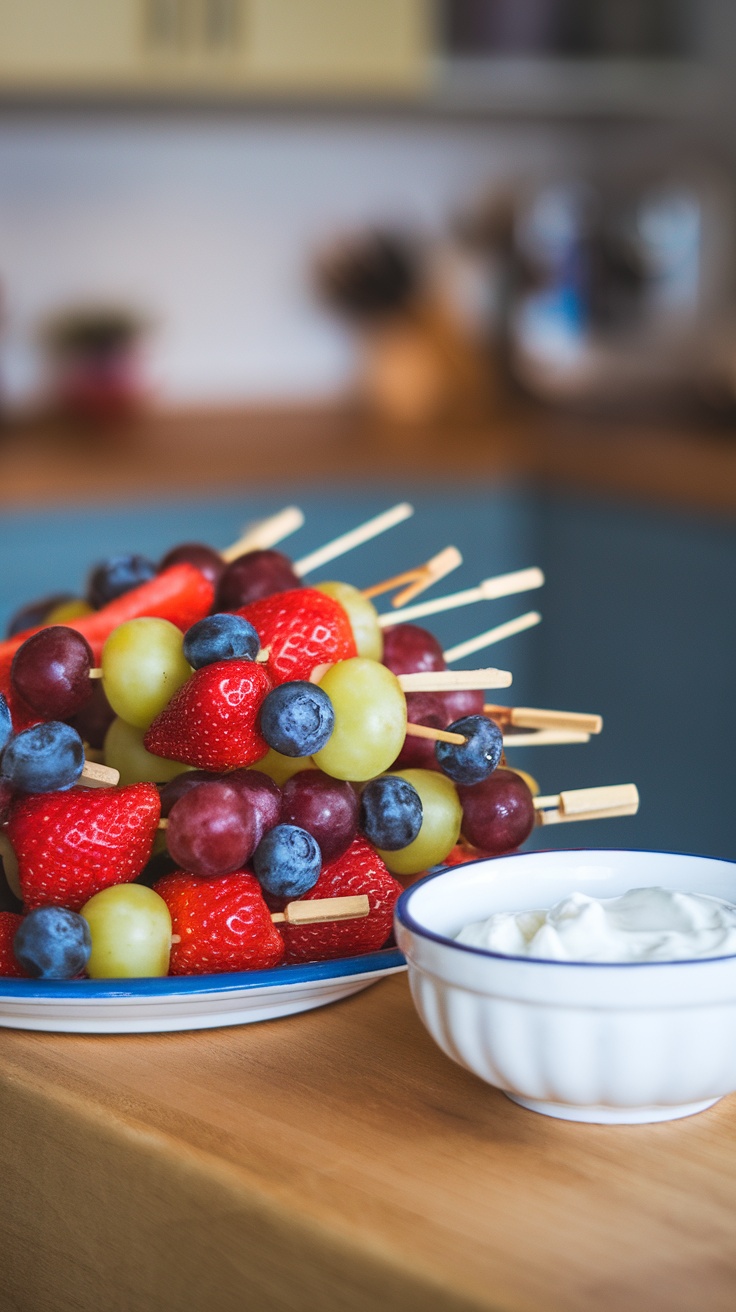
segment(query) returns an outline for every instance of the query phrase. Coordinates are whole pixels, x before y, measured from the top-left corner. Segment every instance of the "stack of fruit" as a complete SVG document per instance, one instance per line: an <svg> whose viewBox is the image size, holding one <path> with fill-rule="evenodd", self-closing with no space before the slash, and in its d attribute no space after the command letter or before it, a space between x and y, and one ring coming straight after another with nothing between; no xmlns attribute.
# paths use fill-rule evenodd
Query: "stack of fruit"
<svg viewBox="0 0 736 1312"><path fill-rule="evenodd" d="M462 829L464 855L507 853L526 840L536 820L533 794L522 774L504 768L502 730L484 711L483 688L508 685L511 676L497 669L450 675L442 649L429 631L379 615L365 594L343 582L304 587L304 570L270 547L236 552L230 561L203 544L184 544L157 565L136 556L108 560L92 572L86 599L53 598L21 612L0 649L0 837L7 886L0 907L0 975L111 978L249 970L375 951L386 943L402 879L456 856ZM328 903L323 920L300 924L290 907L359 895L364 899L361 918L343 919L340 903Z"/></svg>

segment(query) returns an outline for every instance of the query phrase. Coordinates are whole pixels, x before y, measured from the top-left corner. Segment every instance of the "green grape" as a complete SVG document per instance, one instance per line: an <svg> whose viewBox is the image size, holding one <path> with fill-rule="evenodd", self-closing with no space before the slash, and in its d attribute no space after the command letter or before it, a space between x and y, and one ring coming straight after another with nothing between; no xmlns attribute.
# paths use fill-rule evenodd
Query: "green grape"
<svg viewBox="0 0 736 1312"><path fill-rule="evenodd" d="M346 612L353 632L358 655L380 662L383 656L383 633L379 625L377 612L371 601L356 588L349 584L337 581L331 581L316 585L316 590L329 596L338 602Z"/></svg>
<svg viewBox="0 0 736 1312"><path fill-rule="evenodd" d="M413 785L419 794L423 809L422 825L417 838L405 848L394 851L379 851L380 855L393 875L413 875L443 861L458 841L462 818L462 808L455 786L448 777L438 772L419 769L408 769L393 772Z"/></svg>
<svg viewBox="0 0 736 1312"><path fill-rule="evenodd" d="M294 758L285 756L273 749L269 749L268 753L257 761L251 768L266 774L280 787L290 778L301 771L314 768L314 763L311 757Z"/></svg>
<svg viewBox="0 0 736 1312"><path fill-rule="evenodd" d="M109 725L104 742L104 763L120 772L120 786L141 782L164 783L193 767L157 756L148 752L143 744L144 731L133 726L118 717Z"/></svg>
<svg viewBox="0 0 736 1312"><path fill-rule="evenodd" d="M96 894L82 907L81 914L89 924L92 946L86 973L93 979L107 979L163 976L168 973L172 926L167 904L154 890L140 884L121 884L107 888Z"/></svg>
<svg viewBox="0 0 736 1312"><path fill-rule="evenodd" d="M49 611L44 620L44 625L66 625L71 620L83 617L93 613L93 609L87 602L80 598L73 598L55 606Z"/></svg>
<svg viewBox="0 0 736 1312"><path fill-rule="evenodd" d="M384 772L396 760L404 740L407 720L405 698L397 678L387 667L367 658L357 657L335 663L323 676L319 684L332 700L335 713L335 725L331 736L324 748L314 754L314 763L320 769L335 778L353 781L364 781Z"/></svg>
<svg viewBox="0 0 736 1312"><path fill-rule="evenodd" d="M164 619L143 617L124 622L111 633L103 647L101 661L104 691L113 710L128 723L145 730L168 703L173 695L191 676L192 671L182 652L183 634L175 625Z"/></svg>

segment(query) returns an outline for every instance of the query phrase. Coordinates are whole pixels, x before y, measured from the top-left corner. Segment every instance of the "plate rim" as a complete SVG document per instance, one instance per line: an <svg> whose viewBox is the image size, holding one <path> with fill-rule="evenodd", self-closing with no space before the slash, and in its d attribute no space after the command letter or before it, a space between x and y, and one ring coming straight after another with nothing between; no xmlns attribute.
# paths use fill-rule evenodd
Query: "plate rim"
<svg viewBox="0 0 736 1312"><path fill-rule="evenodd" d="M256 990L289 988L399 970L406 966L405 957L396 947L357 956L275 967L259 971L224 972L206 975L151 977L118 981L104 980L43 981L10 977L0 978L0 1007L8 1003L112 1002L116 1000L160 1001L178 998L195 1000L200 997L248 993Z"/></svg>

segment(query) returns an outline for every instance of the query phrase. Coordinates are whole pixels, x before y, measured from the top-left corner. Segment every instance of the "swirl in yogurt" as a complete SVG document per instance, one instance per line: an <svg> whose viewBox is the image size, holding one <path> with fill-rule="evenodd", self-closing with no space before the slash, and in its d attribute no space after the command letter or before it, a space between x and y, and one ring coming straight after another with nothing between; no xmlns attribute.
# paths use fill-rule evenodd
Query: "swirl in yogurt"
<svg viewBox="0 0 736 1312"><path fill-rule="evenodd" d="M550 960L585 962L633 962L676 961L736 954L736 906L712 896L671 891L661 887L634 888L617 897L602 900L576 891L550 908L515 912L497 912L485 920L468 924L456 935L457 942L503 954Z"/></svg>

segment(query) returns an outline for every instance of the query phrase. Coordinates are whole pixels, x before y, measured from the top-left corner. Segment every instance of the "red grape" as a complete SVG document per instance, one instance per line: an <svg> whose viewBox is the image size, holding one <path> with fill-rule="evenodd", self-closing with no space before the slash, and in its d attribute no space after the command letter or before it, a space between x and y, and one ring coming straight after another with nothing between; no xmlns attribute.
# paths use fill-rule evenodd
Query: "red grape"
<svg viewBox="0 0 736 1312"><path fill-rule="evenodd" d="M487 779L475 785L457 787L463 811L462 835L470 844L492 855L499 855L513 850L526 840L534 828L535 814L532 793L523 779L512 770L497 768Z"/></svg>
<svg viewBox="0 0 736 1312"><path fill-rule="evenodd" d="M442 647L434 635L419 626L410 624L399 624L385 628L384 633L384 646L383 663L396 674L430 671L440 671L446 668Z"/></svg>
<svg viewBox="0 0 736 1312"><path fill-rule="evenodd" d="M251 811L244 806L237 792L222 780L199 784L182 795L173 805L168 818L167 843L170 854L182 869L193 874L210 877L230 873L240 869L252 854L256 845L256 823Z"/></svg>
<svg viewBox="0 0 736 1312"><path fill-rule="evenodd" d="M11 666L11 681L14 689L32 709L45 718L63 720L75 714L91 699L93 689L89 674L94 662L91 648L84 637L66 626L53 626L44 629L28 638L17 650Z"/></svg>
<svg viewBox="0 0 736 1312"><path fill-rule="evenodd" d="M256 827L256 846L259 844L264 834L280 822L282 801L281 789L268 775L256 769L236 769L225 776L226 783L236 791L245 805L252 813Z"/></svg>
<svg viewBox="0 0 736 1312"><path fill-rule="evenodd" d="M223 775L214 775L212 771L200 770L183 771L160 787L160 793L161 815L163 819L168 817L174 804L186 793L204 783L222 781Z"/></svg>
<svg viewBox="0 0 736 1312"><path fill-rule="evenodd" d="M107 731L115 718L115 713L109 703L101 679L90 681L91 696L81 709L73 715L66 717L68 721L77 731L82 739L93 748L102 750Z"/></svg>
<svg viewBox="0 0 736 1312"><path fill-rule="evenodd" d="M288 557L278 551L272 549L247 552L228 565L220 578L215 598L214 611L234 611L253 602L283 591L287 591L302 586L302 581L296 574Z"/></svg>
<svg viewBox="0 0 736 1312"><path fill-rule="evenodd" d="M357 832L359 809L359 802L356 792L350 783L333 778L316 769L310 769L295 774L284 784L281 823L295 825L305 830L315 838L321 850L324 863L332 861L349 847Z"/></svg>
<svg viewBox="0 0 736 1312"><path fill-rule="evenodd" d="M196 568L216 587L225 568L225 562L220 554L213 548L205 544L193 542L188 542L176 546L167 552L159 563L159 571L163 571L173 565L183 563L190 563Z"/></svg>

